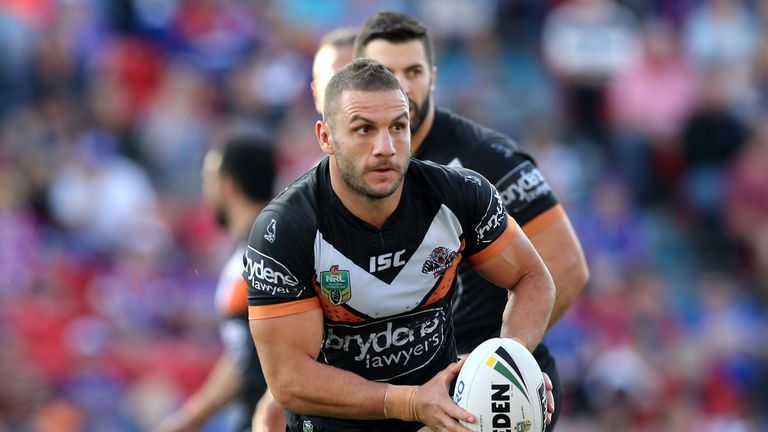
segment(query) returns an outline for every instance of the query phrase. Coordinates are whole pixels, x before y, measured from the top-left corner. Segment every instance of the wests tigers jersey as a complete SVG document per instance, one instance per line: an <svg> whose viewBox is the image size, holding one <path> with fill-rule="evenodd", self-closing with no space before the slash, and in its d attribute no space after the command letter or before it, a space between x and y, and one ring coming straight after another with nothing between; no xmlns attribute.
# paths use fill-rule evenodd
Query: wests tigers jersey
<svg viewBox="0 0 768 432"><path fill-rule="evenodd" d="M284 316L321 307L324 315L324 333L318 361L353 372L370 380L400 384L422 385L456 359L451 312L451 303L458 264L465 258L474 263L481 263L493 257L511 241L516 225L507 215L498 192L486 179L471 170L450 168L412 159L404 180L402 196L395 211L379 229L359 219L345 208L330 186L329 161L328 157L272 201L260 214L253 226L244 258L244 277L248 282L250 319ZM311 423L315 431L323 430L322 425L333 430L410 430L414 425L391 421L371 422L309 417L300 417ZM301 428L296 415L289 415L289 426Z"/></svg>
<svg viewBox="0 0 768 432"><path fill-rule="evenodd" d="M566 216L553 194L550 187L530 156L520 150L515 142L500 133L479 125L446 109L436 108L433 124L426 138L413 157L455 167L465 167L480 173L496 187L508 212L529 236ZM454 305L454 318L456 343L460 353L469 353L479 344L491 337L498 337L501 327L501 318L507 299L507 291L494 287L465 263L459 266L457 288Z"/></svg>

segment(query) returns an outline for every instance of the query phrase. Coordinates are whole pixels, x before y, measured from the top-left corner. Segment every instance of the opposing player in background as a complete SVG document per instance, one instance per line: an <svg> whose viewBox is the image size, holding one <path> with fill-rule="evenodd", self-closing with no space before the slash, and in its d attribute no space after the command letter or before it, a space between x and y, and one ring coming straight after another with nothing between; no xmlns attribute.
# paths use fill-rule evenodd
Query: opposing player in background
<svg viewBox="0 0 768 432"><path fill-rule="evenodd" d="M547 328L552 327L569 307L588 279L588 271L582 248L565 211L553 195L547 183L531 157L520 150L517 144L502 134L483 127L444 108L436 108L433 99L437 69L435 65L433 43L427 27L407 15L390 12L381 12L369 18L356 35L354 53L356 58L363 57L379 61L397 77L409 99L412 140L411 150L413 157L451 166L464 167L477 171L494 184L500 193L508 213L520 224L545 263L555 282L557 295ZM485 340L498 336L502 324L500 318L507 301L504 290L494 289L464 261L459 268L458 291L454 306L455 335L459 353L468 353ZM555 406L561 407L562 392L554 359L544 345L539 345L533 353L542 370L549 375L555 386ZM559 413L557 409L549 429L553 427Z"/></svg>
<svg viewBox="0 0 768 432"><path fill-rule="evenodd" d="M272 197L276 173L273 152L269 142L255 137L238 137L210 150L205 157L202 171L204 199L214 212L220 225L238 240L238 246L222 270L215 295L216 306L224 319L221 325L221 334L225 349L201 388L186 401L180 409L167 418L156 428L156 432L176 432L197 430L209 419L230 403L237 400L241 414L234 430L238 432L250 430L251 418L258 401L265 393L267 387L249 331L247 317L247 285L242 277L245 243L252 224L256 217Z"/></svg>
<svg viewBox="0 0 768 432"><path fill-rule="evenodd" d="M458 264L466 258L481 274L494 282L509 300L503 314L502 336L515 339L532 351L544 333L554 299L554 285L548 271L528 239L506 213L497 190L479 174L465 168L451 168L410 159L409 102L397 79L379 63L361 58L344 67L327 83L322 120L315 123L316 138L327 157L273 200L258 216L249 238L244 276L249 282L249 312L251 332L271 391L287 412L289 431L414 431L425 425L434 431L470 431L455 420L475 421L470 414L453 404L448 387L460 368L452 332L451 306ZM550 382L547 397L549 413L553 408Z"/></svg>

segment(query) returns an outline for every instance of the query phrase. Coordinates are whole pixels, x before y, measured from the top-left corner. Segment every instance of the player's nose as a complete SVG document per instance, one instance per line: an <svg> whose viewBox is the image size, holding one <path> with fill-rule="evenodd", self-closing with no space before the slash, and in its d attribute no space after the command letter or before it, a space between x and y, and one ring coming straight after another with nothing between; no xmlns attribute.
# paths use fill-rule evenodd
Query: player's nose
<svg viewBox="0 0 768 432"><path fill-rule="evenodd" d="M374 154L384 156L390 156L394 155L396 151L395 144L395 138L387 131L377 135L374 145Z"/></svg>

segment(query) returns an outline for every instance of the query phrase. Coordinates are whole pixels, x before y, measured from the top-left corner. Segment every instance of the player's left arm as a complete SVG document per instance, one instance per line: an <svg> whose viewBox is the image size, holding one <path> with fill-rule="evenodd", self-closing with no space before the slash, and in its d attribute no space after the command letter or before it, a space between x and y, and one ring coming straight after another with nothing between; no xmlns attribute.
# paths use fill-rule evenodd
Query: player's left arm
<svg viewBox="0 0 768 432"><path fill-rule="evenodd" d="M454 183L452 189L461 200L461 216L464 240L463 254L478 273L494 285L509 289L509 297L503 314L501 336L516 339L531 351L538 345L546 330L554 301L555 287L549 272L530 241L517 224L507 213L502 196L482 175L471 170L459 170L463 180Z"/></svg>
<svg viewBox="0 0 768 432"><path fill-rule="evenodd" d="M469 257L469 261L478 273L495 285L509 289L509 297L503 315L501 336L516 339L531 351L539 344L546 330L555 297L555 287L551 277L542 260L527 237L510 217L506 216L508 220L508 225L504 233L483 251Z"/></svg>

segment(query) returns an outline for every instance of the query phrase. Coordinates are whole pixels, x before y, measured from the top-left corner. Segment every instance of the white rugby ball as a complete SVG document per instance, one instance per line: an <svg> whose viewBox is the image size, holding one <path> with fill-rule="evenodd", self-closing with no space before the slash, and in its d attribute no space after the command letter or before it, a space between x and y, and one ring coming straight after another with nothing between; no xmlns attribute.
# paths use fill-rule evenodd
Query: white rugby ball
<svg viewBox="0 0 768 432"><path fill-rule="evenodd" d="M543 432L546 425L546 395L542 372L532 354L521 344L515 340L504 338L493 338L484 342L474 349L466 359L458 375L453 397L455 403L476 417L475 424L460 422L465 426L475 431L486 431Z"/></svg>

